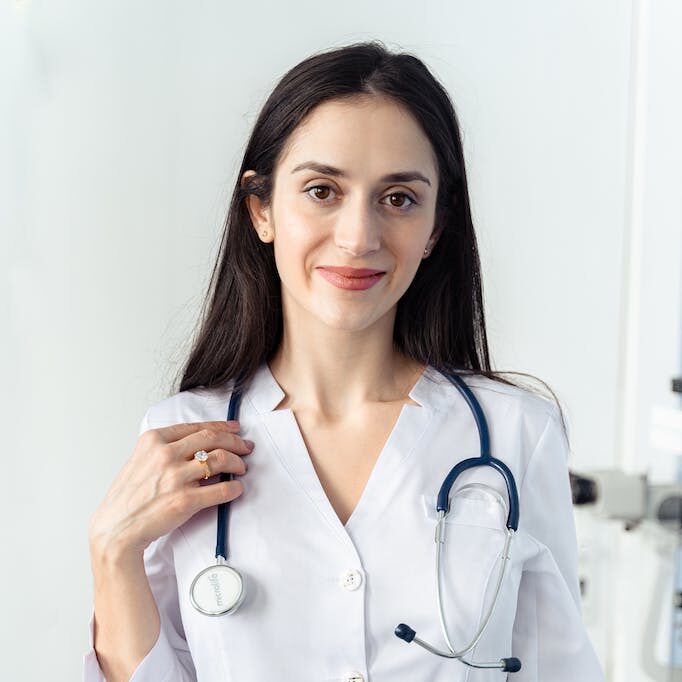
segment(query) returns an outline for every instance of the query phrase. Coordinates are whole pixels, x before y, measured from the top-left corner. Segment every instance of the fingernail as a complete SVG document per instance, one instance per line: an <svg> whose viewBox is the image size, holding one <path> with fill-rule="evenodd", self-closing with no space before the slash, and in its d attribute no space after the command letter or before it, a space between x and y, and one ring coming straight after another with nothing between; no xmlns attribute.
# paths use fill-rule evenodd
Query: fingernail
<svg viewBox="0 0 682 682"><path fill-rule="evenodd" d="M227 421L227 425L230 426L235 427L239 426L239 421L235 420L229 420L231 421Z"/></svg>
<svg viewBox="0 0 682 682"><path fill-rule="evenodd" d="M255 447L255 443L253 441L246 439L244 439L244 441L247 445L248 446L253 449Z"/></svg>

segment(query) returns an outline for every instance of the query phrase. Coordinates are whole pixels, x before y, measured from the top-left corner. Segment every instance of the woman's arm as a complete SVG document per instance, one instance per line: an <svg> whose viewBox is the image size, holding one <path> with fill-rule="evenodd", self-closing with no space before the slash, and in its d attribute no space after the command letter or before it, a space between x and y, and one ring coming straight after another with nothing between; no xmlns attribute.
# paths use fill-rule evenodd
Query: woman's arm
<svg viewBox="0 0 682 682"><path fill-rule="evenodd" d="M134 667L131 682L183 682L196 679L196 673L186 640L180 612L171 538L175 530L200 510L233 500L244 491L240 480L223 481L201 486L203 469L198 467L191 456L199 450L212 452L212 473L244 474L247 468L240 456L251 453L254 446L238 436L239 424L235 421L182 422L148 430L148 411L141 423L140 434L134 450L91 519L89 529L95 584L96 623L92 622L92 649L86 656L85 682L100 682L104 676L94 651L102 655L102 663L116 679L126 679Z"/></svg>
<svg viewBox="0 0 682 682"><path fill-rule="evenodd" d="M103 675L108 682L128 682L136 669L158 639L160 628L160 620L157 607L145 572L143 554L135 552L129 555L123 548L93 546L90 551L94 585L93 646Z"/></svg>
<svg viewBox="0 0 682 682"><path fill-rule="evenodd" d="M95 587L94 611L90 617L91 647L84 659L84 682L117 682L121 680L133 682L195 682L196 674L180 617L176 580L167 536L163 536L150 544L144 551L143 559L121 556L117 559L111 556L103 562L98 561L98 551L93 552L93 568Z"/></svg>
<svg viewBox="0 0 682 682"><path fill-rule="evenodd" d="M517 611L513 630L512 651L522 662L522 670L513 676L514 682L571 682L576 679L585 682L604 682L604 675L581 618L581 608L578 577L576 534L567 464L568 447L556 410L550 414L530 460L520 488L520 529L532 538L537 550L524 566L519 589Z"/></svg>
<svg viewBox="0 0 682 682"><path fill-rule="evenodd" d="M569 447L561 425L558 409L553 405L531 456L524 476L519 486L520 506L520 528L549 549L556 563L577 608L581 608L578 573L578 554L576 532L568 467Z"/></svg>
<svg viewBox="0 0 682 682"><path fill-rule="evenodd" d="M200 510L233 500L244 491L240 480L229 480L201 486L202 471L191 456L199 450L212 452L212 473L244 474L247 468L240 456L251 453L254 446L238 436L239 423L235 421L182 422L148 430L148 411L141 423L140 434L134 450L90 520L89 533L94 575L96 621L92 621L92 646L85 659L85 682L100 682L104 679L95 648L110 676L124 680L134 670L131 682L185 682L196 679L196 672L186 640L180 612L172 542L173 532Z"/></svg>

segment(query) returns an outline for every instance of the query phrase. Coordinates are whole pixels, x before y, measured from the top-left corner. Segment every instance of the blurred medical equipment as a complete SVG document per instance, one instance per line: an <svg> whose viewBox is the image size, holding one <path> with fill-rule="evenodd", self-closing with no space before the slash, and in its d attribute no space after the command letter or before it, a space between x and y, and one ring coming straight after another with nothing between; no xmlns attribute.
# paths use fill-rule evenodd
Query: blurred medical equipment
<svg viewBox="0 0 682 682"><path fill-rule="evenodd" d="M593 505L594 513L607 519L623 521L627 530L633 529L638 523L647 520L662 524L675 530L679 527L682 516L682 484L650 484L646 475L630 474L614 469L609 469L580 474L572 470L570 476L574 505Z"/></svg>
<svg viewBox="0 0 682 682"><path fill-rule="evenodd" d="M658 570L644 626L643 638L640 643L642 668L651 679L663 682L682 682L682 545L682 457L676 483L652 483L646 474L630 474L614 468L584 472L570 471L570 481L574 505L589 509L596 517L622 523L625 531L633 531L641 526L646 527L654 551L658 557ZM652 437L659 448L682 456L682 410L670 408L655 408ZM660 651L661 631L670 644L669 664L662 664L655 654ZM674 378L671 384L672 391L682 395L682 378Z"/></svg>

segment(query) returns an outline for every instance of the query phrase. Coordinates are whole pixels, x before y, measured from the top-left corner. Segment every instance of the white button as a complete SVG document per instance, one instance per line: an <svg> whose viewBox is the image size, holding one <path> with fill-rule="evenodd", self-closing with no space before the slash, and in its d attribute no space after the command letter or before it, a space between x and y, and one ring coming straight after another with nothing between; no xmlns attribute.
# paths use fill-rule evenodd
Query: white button
<svg viewBox="0 0 682 682"><path fill-rule="evenodd" d="M353 672L346 674L343 682L363 682L364 678L362 674L358 672Z"/></svg>
<svg viewBox="0 0 682 682"><path fill-rule="evenodd" d="M362 581L362 575L359 571L355 570L348 570L342 577L340 581L342 586L349 590L355 590L361 585Z"/></svg>

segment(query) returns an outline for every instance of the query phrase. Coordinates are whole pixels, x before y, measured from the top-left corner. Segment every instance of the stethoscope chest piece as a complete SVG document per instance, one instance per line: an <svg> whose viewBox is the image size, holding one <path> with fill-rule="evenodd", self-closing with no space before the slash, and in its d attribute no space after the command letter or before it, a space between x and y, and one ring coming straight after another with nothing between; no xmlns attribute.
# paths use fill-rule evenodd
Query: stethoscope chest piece
<svg viewBox="0 0 682 682"><path fill-rule="evenodd" d="M190 588L190 597L192 605L201 613L211 616L219 616L233 613L238 609L244 598L244 586L243 579L239 572L226 564L219 563L202 570L194 579Z"/></svg>

